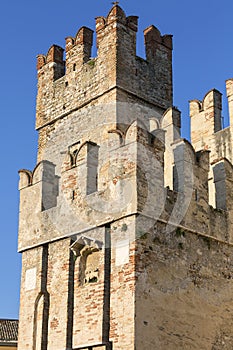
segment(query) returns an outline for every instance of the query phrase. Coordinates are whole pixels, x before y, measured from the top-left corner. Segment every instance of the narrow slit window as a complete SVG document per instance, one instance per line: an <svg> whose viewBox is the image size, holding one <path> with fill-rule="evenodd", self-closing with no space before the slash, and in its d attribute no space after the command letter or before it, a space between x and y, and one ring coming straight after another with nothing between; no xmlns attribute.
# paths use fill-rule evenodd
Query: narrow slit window
<svg viewBox="0 0 233 350"><path fill-rule="evenodd" d="M87 195L97 191L98 189L98 160L99 146L93 143L89 143L88 145L87 160Z"/></svg>

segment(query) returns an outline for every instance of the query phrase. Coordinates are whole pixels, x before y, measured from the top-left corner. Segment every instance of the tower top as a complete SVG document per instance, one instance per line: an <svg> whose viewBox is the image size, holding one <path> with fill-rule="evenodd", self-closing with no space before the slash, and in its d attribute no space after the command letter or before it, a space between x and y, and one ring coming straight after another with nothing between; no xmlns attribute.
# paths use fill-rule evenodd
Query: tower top
<svg viewBox="0 0 233 350"><path fill-rule="evenodd" d="M96 16L96 40L97 54L95 58L92 57L93 30L86 27L80 28L74 37L68 36L66 40L65 61L63 57L64 52L63 48L56 45L52 46L46 55L38 55L37 67L38 75L37 122L36 127L39 129L72 111L73 109L88 103L100 94L107 94L112 89L123 89L125 96L130 94L138 96L148 103L156 106L162 113L172 105L172 35L161 35L160 31L152 25L144 31L146 59L138 57L136 51L136 38L138 27L138 17L133 15L127 16L123 9L118 5L119 1L114 1L112 7L106 16ZM54 107L53 116L47 106L54 103L52 90L64 97ZM77 99L70 99L69 93L74 86ZM44 96L45 86L51 93ZM142 88L141 81L146 82ZM92 78L94 83L89 83Z"/></svg>

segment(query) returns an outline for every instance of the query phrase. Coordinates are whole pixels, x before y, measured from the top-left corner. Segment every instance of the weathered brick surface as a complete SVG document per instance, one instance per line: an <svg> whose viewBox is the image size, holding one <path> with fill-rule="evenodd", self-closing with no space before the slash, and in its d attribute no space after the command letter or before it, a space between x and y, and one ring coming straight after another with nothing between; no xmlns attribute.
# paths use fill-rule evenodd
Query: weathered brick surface
<svg viewBox="0 0 233 350"><path fill-rule="evenodd" d="M34 349L36 341L38 342L35 332L35 328L40 327L41 319L41 312L37 320L35 320L36 312L36 303L39 299L42 291L41 285L42 275L42 263L43 247L39 247L30 251L24 252L22 259L21 291L20 300L20 315L19 332L18 347L22 349L26 349L30 350ZM29 271L31 271L32 276L26 277Z"/></svg>
<svg viewBox="0 0 233 350"><path fill-rule="evenodd" d="M55 242L49 246L48 271L47 289L49 294L50 302L49 308L48 329L48 349L62 349L67 347L67 334L68 312L68 294L69 278L70 256L70 239L59 241L60 242Z"/></svg>
<svg viewBox="0 0 233 350"><path fill-rule="evenodd" d="M232 247L193 233L183 230L175 230L167 235L165 225L157 223L151 230L144 235L143 239L138 242L136 256L137 265L136 308L136 338L135 342L140 349L172 349L176 348L183 349L231 349L233 345L233 340L231 328L233 311L232 302Z"/></svg>
<svg viewBox="0 0 233 350"><path fill-rule="evenodd" d="M135 333L135 288L136 284L135 267L135 255L136 217L130 217L118 221L111 225L112 249L111 274L111 296L110 303L111 301L110 318L110 338L114 345L114 349L119 350L123 348L128 350L133 348ZM120 261L119 256L120 254L121 259L126 252L128 258L124 263Z"/></svg>
<svg viewBox="0 0 233 350"><path fill-rule="evenodd" d="M103 250L99 251L95 249L93 250L83 248L81 255L75 260L74 281L74 310L73 343L73 348L80 347L80 345L97 344L102 344L102 331L104 319L103 307L104 303L104 296L105 260L104 256L106 252ZM105 228L101 228L95 231L95 235L100 241L105 242Z"/></svg>
<svg viewBox="0 0 233 350"><path fill-rule="evenodd" d="M232 125L227 129L221 130L221 94L216 90L209 91L202 102L194 100L190 103L192 138L193 145L180 137L180 112L172 106L172 36L162 35L153 25L144 30L146 61L136 56L137 16L127 17L119 6L114 5L107 17L96 17L97 57L91 58L93 31L83 26L74 37L66 37L66 60L63 62L63 49L55 45L50 48L47 55L38 55L38 89L36 126L39 132L38 163L33 171L20 170L20 193L19 250L23 255L19 336L19 350L46 350L83 349L128 350L175 349L232 349L232 243L233 207L232 184L233 180L232 155ZM232 120L232 78L226 82L230 114Z"/></svg>

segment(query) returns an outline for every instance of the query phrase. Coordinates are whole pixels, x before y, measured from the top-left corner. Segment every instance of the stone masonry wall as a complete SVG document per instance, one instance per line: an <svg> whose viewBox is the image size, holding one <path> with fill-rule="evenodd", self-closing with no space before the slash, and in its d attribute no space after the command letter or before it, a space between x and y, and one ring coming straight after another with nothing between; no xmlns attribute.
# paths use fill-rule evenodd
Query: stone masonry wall
<svg viewBox="0 0 233 350"><path fill-rule="evenodd" d="M35 349L36 343L41 343L41 336L39 342L36 335L37 329L41 328L40 324L42 323L41 314L39 311L40 317L37 319L38 304L43 294L42 282L43 272L42 264L43 258L43 248L42 246L32 250L24 253L22 261L21 289L20 302L20 322L18 344L18 348L31 350Z"/></svg>
<svg viewBox="0 0 233 350"><path fill-rule="evenodd" d="M91 58L93 31L83 26L74 37L66 37L66 61L63 60L63 49L55 45L50 48L47 55L38 55L38 86L36 127L39 133L38 162L33 171L20 169L20 192L19 249L23 259L20 303L19 350L62 350L66 349L111 350L192 349L229 350L233 347L232 331L232 232L233 218L232 121L229 128L222 130L221 119L221 94L216 90L211 90L202 101L192 100L190 104L192 143L180 138L180 112L172 106L172 36L162 36L156 27L150 26L144 31L146 60L136 57L137 16L127 16L118 5L114 5L107 17L96 17L97 57ZM232 78L227 83L230 117L232 119Z"/></svg>
<svg viewBox="0 0 233 350"><path fill-rule="evenodd" d="M166 234L166 225L158 222L137 242L136 259L137 263L136 308L136 324L135 342L140 349L172 349L176 347L180 349L209 349L214 350L231 349L233 345L232 326L233 309L232 304L232 246L177 228Z"/></svg>
<svg viewBox="0 0 233 350"><path fill-rule="evenodd" d="M59 118L64 117L101 96L112 89L118 88L130 94L164 110L172 105L172 78L171 57L172 47L171 36L162 36L156 28L152 26L145 31L145 39L147 54L147 61L136 57L136 45L137 17L126 17L124 13L118 6L114 6L107 18L97 17L96 22L98 56L90 61L86 51L92 44L92 36L88 28L80 28L75 39L70 37L66 39L67 66L66 73L58 79L63 61L63 50L56 46L51 47L46 56L38 55L38 62L37 129Z"/></svg>

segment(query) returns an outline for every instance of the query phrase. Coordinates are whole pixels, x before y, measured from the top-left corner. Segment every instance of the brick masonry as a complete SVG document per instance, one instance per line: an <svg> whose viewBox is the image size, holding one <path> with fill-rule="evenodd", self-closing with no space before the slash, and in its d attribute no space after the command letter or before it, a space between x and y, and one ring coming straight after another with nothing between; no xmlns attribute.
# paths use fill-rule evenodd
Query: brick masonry
<svg viewBox="0 0 233 350"><path fill-rule="evenodd" d="M232 127L221 129L221 94L216 90L209 91L202 101L192 100L190 104L192 144L180 137L180 112L172 106L172 35L162 35L156 27L150 26L144 31L146 59L136 56L137 16L127 16L118 5L114 5L107 17L96 17L97 57L90 57L94 31L83 26L74 37L66 37L66 61L62 60L64 49L53 44L46 55L39 55L37 63L38 85L36 127L39 133L38 162L34 170L20 170L20 193L19 250L22 254L22 270L18 350L111 349L115 350L188 349L233 349L232 326L233 311L232 228ZM233 85L231 79L226 81L231 123L233 111L232 100Z"/></svg>

